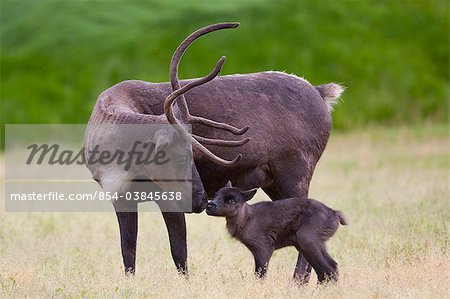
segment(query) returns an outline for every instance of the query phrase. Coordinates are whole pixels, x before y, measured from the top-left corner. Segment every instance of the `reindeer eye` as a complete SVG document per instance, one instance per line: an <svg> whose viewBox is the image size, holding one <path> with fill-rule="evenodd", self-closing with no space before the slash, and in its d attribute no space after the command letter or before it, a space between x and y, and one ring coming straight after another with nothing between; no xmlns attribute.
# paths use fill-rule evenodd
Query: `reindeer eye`
<svg viewBox="0 0 450 299"><path fill-rule="evenodd" d="M234 197L230 196L226 196L228 197L225 197L225 202L227 203L234 204L235 202L235 201Z"/></svg>
<svg viewBox="0 0 450 299"><path fill-rule="evenodd" d="M183 165L187 165L189 162L189 157L187 156L181 156L180 161L181 164Z"/></svg>

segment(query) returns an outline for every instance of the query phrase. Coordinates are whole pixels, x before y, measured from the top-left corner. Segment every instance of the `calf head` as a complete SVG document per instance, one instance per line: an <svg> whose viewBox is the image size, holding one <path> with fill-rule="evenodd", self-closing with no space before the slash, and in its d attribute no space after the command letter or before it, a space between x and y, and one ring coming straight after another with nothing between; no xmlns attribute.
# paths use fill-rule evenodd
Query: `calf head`
<svg viewBox="0 0 450 299"><path fill-rule="evenodd" d="M207 205L206 210L207 214L213 216L232 217L238 214L245 204L249 200L256 194L257 190L258 189L254 189L246 191L242 191L235 187L234 188L229 180L226 186L217 191L214 197Z"/></svg>

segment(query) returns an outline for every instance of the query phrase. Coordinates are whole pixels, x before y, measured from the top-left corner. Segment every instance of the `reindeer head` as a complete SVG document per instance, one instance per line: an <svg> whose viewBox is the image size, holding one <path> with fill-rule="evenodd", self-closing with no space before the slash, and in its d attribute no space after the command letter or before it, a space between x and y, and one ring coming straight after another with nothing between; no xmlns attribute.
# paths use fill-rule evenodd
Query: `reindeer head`
<svg viewBox="0 0 450 299"><path fill-rule="evenodd" d="M135 100L120 90L107 91L100 95L98 103L90 122L97 129L88 129L85 138L86 148L92 148L94 144L100 143L112 149L126 149L132 147L133 140L142 140L146 141L150 138L156 146L156 151L163 150L173 163L162 170L151 165L143 167L135 165L129 169L121 169L116 165L86 164L95 178L105 190L113 192L124 192L136 187L133 182L145 180L140 188L149 188L154 182L155 187L167 191L172 191L182 185L189 186L184 188L182 192L186 192L192 188L192 211L201 213L207 204L207 200L203 185L193 159L208 159L220 165L227 167L236 165L242 157L239 153L231 162L218 157L204 146L209 145L234 147L246 144L251 139L231 140L213 139L195 135L189 132L187 126L194 124L200 124L215 129L224 130L236 135L240 135L246 132L249 127L237 128L233 126L190 114L184 96L190 89L213 80L219 73L225 61L225 57L221 58L211 73L204 77L192 81L180 89L177 72L179 62L188 46L197 38L207 33L221 29L238 27L238 23L222 23L205 27L193 33L182 42L173 55L170 67L170 75L173 91L164 101L164 115L143 114L133 109ZM148 124L159 125L163 127L155 132L153 137L149 135ZM141 130L134 131L134 125L141 125L145 127ZM185 183L192 179L192 185ZM97 115L98 111L102 111L102 115ZM176 185L180 180L184 183ZM166 128L168 123L172 128ZM132 125L131 129L125 125Z"/></svg>
<svg viewBox="0 0 450 299"><path fill-rule="evenodd" d="M242 191L235 187L234 188L229 180L227 185L216 192L215 196L207 205L206 211L208 215L215 216L232 217L235 215L237 215L247 201L251 199L256 193L258 189L254 189L246 191Z"/></svg>

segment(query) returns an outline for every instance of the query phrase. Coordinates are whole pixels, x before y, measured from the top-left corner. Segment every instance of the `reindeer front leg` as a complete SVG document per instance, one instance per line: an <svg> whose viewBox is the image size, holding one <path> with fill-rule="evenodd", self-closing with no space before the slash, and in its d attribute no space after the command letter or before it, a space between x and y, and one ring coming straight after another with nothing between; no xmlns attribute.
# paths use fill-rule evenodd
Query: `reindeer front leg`
<svg viewBox="0 0 450 299"><path fill-rule="evenodd" d="M185 217L184 213L178 212L162 212L163 217L168 231L169 238L172 257L174 262L177 269L180 274L188 274L187 261L187 251L186 230L186 226Z"/></svg>
<svg viewBox="0 0 450 299"><path fill-rule="evenodd" d="M138 212L118 212L116 207L116 213L118 220L120 230L121 246L123 261L125 269L125 274L127 275L135 273L136 249L138 226Z"/></svg>

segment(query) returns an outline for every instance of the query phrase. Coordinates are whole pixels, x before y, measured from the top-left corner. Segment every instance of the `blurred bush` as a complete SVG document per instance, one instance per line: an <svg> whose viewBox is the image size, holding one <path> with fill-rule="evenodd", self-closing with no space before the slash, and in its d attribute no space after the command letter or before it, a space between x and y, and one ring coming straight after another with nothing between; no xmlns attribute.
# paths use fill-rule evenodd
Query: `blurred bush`
<svg viewBox="0 0 450 299"><path fill-rule="evenodd" d="M343 102L333 113L336 129L349 129L371 123L418 123L426 121L442 122L448 121L449 47L448 1L316 1L312 0L296 1L196 1L192 0L158 1L61 1L49 0L33 1L23 0L19 1L1 0L1 41L1 79L2 123L86 123L96 98L101 91L122 80L135 79L158 82L168 80L168 66L173 51L187 34L198 28L211 23L227 21L240 21L240 29L215 33L201 39L187 52L180 69L180 78L201 76L209 72L219 56L224 55L228 57L223 74L255 72L267 70L281 70L303 76L315 85L332 81L345 84L348 88L343 97Z"/></svg>

